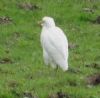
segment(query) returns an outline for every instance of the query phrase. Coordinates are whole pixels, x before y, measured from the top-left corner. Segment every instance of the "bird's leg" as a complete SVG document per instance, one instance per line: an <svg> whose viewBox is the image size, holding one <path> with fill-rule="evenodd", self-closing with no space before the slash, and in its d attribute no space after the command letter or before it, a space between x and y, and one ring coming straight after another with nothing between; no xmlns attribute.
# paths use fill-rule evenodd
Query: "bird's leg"
<svg viewBox="0 0 100 98"><path fill-rule="evenodd" d="M57 64L54 70L54 76L56 77L59 70L59 66L58 68Z"/></svg>
<svg viewBox="0 0 100 98"><path fill-rule="evenodd" d="M53 71L53 76L57 76L56 75L58 71L58 66L54 63L51 64L51 65L54 70Z"/></svg>

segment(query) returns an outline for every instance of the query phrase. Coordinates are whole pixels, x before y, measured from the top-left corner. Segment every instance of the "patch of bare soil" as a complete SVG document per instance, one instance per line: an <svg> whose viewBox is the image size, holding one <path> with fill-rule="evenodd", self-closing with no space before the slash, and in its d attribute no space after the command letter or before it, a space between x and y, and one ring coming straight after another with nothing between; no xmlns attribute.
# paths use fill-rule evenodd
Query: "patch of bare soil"
<svg viewBox="0 0 100 98"><path fill-rule="evenodd" d="M78 47L78 45L73 43L69 43L68 46L69 49L74 49Z"/></svg>
<svg viewBox="0 0 100 98"><path fill-rule="evenodd" d="M25 91L23 94L23 98L39 98L35 95L32 94L34 93L27 91Z"/></svg>
<svg viewBox="0 0 100 98"><path fill-rule="evenodd" d="M94 13L94 9L90 8L83 8L82 12L83 11L89 13Z"/></svg>
<svg viewBox="0 0 100 98"><path fill-rule="evenodd" d="M48 98L72 98L68 95L70 94L64 93L60 91L61 92L53 93L55 94L50 94Z"/></svg>
<svg viewBox="0 0 100 98"><path fill-rule="evenodd" d="M25 3L27 2L23 2L23 3L18 4L18 7L25 10L33 10L31 11L36 10L41 8L38 6L39 5L33 4L29 2Z"/></svg>
<svg viewBox="0 0 100 98"><path fill-rule="evenodd" d="M13 32L13 33L10 39L9 40L13 42L16 42L20 37L20 32Z"/></svg>
<svg viewBox="0 0 100 98"><path fill-rule="evenodd" d="M11 59L6 57L7 58L4 58L0 59L0 64L12 64L13 62Z"/></svg>
<svg viewBox="0 0 100 98"><path fill-rule="evenodd" d="M97 16L95 20L91 20L92 23L100 24L100 16Z"/></svg>
<svg viewBox="0 0 100 98"><path fill-rule="evenodd" d="M7 16L2 16L4 17L0 17L0 24L7 24L12 23L12 19L11 18Z"/></svg>
<svg viewBox="0 0 100 98"><path fill-rule="evenodd" d="M85 65L87 67L91 67L96 69L100 69L100 64L94 63Z"/></svg>
<svg viewBox="0 0 100 98"><path fill-rule="evenodd" d="M19 86L20 85L16 82L18 81L12 80L8 82L8 86L12 88L15 88Z"/></svg>
<svg viewBox="0 0 100 98"><path fill-rule="evenodd" d="M14 32L13 35L13 37L17 39L18 38L20 37L20 32Z"/></svg>
<svg viewBox="0 0 100 98"><path fill-rule="evenodd" d="M96 73L98 74L91 75L87 77L86 81L88 85L99 85L100 83L100 73Z"/></svg>
<svg viewBox="0 0 100 98"><path fill-rule="evenodd" d="M78 85L76 81L74 80L68 80L69 85L72 86L77 86Z"/></svg>

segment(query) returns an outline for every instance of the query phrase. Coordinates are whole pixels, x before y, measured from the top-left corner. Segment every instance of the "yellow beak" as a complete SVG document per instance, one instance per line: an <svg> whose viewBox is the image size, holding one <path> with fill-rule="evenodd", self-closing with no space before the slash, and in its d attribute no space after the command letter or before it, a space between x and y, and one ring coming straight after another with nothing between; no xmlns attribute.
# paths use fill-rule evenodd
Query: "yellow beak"
<svg viewBox="0 0 100 98"><path fill-rule="evenodd" d="M41 26L42 26L43 22L44 21L38 21L38 23L37 24Z"/></svg>

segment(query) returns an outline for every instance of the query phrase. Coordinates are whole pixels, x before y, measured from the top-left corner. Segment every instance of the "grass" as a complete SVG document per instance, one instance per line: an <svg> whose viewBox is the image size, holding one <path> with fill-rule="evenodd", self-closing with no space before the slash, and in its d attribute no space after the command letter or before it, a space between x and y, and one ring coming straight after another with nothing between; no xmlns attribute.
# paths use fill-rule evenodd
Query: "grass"
<svg viewBox="0 0 100 98"><path fill-rule="evenodd" d="M84 66L87 64L97 63L100 64L100 25L98 24L94 24L89 21L89 19L93 20L94 19L99 15L100 11L100 1L93 0L91 3L89 0L49 0L51 1L45 0L0 0L0 17L7 16L11 17L13 23L7 24L0 24L0 59L7 58L11 59L14 63L8 64L9 63L4 64L0 64L0 98L18 98L23 96L19 96L15 93L22 94L26 91L32 92L32 94L38 95L39 98L48 98L47 95L52 94L61 90L66 93L67 93L72 96L70 97L73 98L99 98L100 96L100 85L91 87L91 88L87 87L85 80L87 76L100 71L99 69L88 68ZM49 68L43 63L42 50L40 43L40 36L41 28L37 25L37 21L41 20L43 16L52 16L55 20L57 25L63 29L68 38L69 42L74 43L80 45L74 49L70 49L69 52L69 65L72 67L79 68L83 72L78 74L70 73L71 72L63 73L60 69L56 74L55 71L51 68ZM31 3L39 5L41 9L34 10L32 11L30 10L28 11L20 8L16 5L23 2L31 2ZM95 8L95 12L93 13L94 14L85 12L81 9L89 7L90 8ZM74 82L77 86L70 85L69 82L70 81ZM19 36L17 38L15 32L18 32ZM9 50L9 53L5 52Z"/></svg>

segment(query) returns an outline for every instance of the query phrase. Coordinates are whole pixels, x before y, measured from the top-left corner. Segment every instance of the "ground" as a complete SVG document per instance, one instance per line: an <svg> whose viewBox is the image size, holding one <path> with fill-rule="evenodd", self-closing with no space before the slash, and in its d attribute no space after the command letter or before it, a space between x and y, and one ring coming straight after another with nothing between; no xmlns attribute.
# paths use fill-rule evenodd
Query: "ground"
<svg viewBox="0 0 100 98"><path fill-rule="evenodd" d="M32 98L32 96L37 96L37 98L48 98L54 94L58 92L62 92L69 95L72 98L100 98L100 85L91 85L87 83L87 77L93 74L100 72L100 67L92 67L93 63L94 64L100 65L100 26L99 21L100 19L96 20L96 19L100 14L100 0L91 0L0 0L0 98L23 98L24 96L28 96L28 98ZM40 43L40 37L41 27L38 26L37 22L42 19L43 16L50 16L54 18L57 26L63 29L68 39L70 45L69 50L69 67L75 68L80 71L75 73L69 71L65 73L59 68L57 72L50 67L45 65L43 61L41 44ZM89 67L86 66L89 65Z"/></svg>

